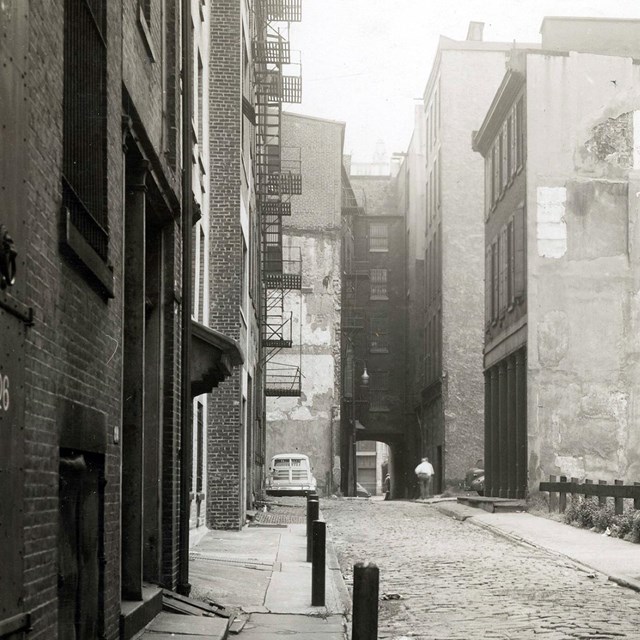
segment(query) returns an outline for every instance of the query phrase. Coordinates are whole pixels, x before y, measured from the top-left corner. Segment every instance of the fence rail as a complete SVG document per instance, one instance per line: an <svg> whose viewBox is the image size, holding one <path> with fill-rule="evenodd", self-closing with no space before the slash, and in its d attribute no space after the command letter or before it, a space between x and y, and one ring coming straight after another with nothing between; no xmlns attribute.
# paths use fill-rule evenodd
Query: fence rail
<svg viewBox="0 0 640 640"><path fill-rule="evenodd" d="M577 478L551 475L549 482L540 482L539 491L549 492L549 511L555 511L556 507L560 513L564 513L566 506L566 498L567 494L574 496L581 495L585 497L596 496L601 505L606 504L607 498L614 498L614 510L617 515L622 514L624 509L624 499L634 499L634 509L640 509L640 483L624 484L622 480L614 480L614 485L602 480L595 481L587 479L581 482Z"/></svg>

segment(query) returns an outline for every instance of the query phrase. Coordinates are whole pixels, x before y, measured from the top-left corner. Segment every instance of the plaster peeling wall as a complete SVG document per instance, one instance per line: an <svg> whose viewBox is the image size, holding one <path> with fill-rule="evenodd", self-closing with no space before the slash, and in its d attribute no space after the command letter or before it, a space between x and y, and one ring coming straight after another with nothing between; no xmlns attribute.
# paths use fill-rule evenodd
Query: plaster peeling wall
<svg viewBox="0 0 640 640"><path fill-rule="evenodd" d="M538 483L552 473L591 479L640 481L640 409L636 395L640 385L640 203L640 178L633 170L634 148L638 146L637 111L640 106L640 72L630 59L572 53L568 56L531 55L527 61L527 197L528 273L527 357L529 489L536 492Z"/></svg>
<svg viewBox="0 0 640 640"><path fill-rule="evenodd" d="M333 489L332 482L335 453L332 436L333 430L339 427L339 414L336 419L335 405L339 403L337 383L339 375L335 349L339 347L340 307L339 269L340 259L340 239L338 233L300 232L284 236L285 244L301 247L303 257L303 287L301 295L287 295L285 310L293 312L293 338L295 344L301 343L302 353L301 362L295 349L281 351L276 357L278 362L302 366L302 395L298 398L267 398L266 417L268 426L267 451L268 458L277 453L294 451L310 455L320 490L324 493Z"/></svg>
<svg viewBox="0 0 640 640"><path fill-rule="evenodd" d="M567 230L564 216L565 214L566 188L538 187L537 192L537 248L539 257L554 258L561 258L567 252Z"/></svg>

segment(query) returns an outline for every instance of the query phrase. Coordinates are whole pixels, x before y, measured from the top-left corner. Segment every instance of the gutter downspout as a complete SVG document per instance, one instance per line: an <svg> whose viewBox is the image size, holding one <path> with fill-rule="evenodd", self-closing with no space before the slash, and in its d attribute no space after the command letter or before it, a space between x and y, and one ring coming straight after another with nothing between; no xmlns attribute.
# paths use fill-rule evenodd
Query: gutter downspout
<svg viewBox="0 0 640 640"><path fill-rule="evenodd" d="M192 226L192 165L191 160L192 144L191 125L192 103L192 83L191 0L181 0L181 14L182 44L181 50L182 82L182 217L181 221L182 243L182 301L181 316L182 322L181 339L181 402L180 441L179 552L179 567L177 591L181 595L188 596L191 590L189 579L189 534L190 494L192 475L192 403L190 379L191 365L191 326L192 292L191 274L192 252L191 242Z"/></svg>

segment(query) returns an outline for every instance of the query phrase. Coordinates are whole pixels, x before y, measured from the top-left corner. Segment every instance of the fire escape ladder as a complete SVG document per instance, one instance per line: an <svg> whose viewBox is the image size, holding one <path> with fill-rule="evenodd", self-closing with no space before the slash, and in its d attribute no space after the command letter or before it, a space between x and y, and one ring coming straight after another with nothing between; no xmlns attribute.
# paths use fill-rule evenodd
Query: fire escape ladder
<svg viewBox="0 0 640 640"><path fill-rule="evenodd" d="M267 291L263 330L263 346L270 350L266 359L273 357L273 349L291 348L293 345L292 333L293 313L285 310L285 291L282 289L273 289Z"/></svg>
<svg viewBox="0 0 640 640"><path fill-rule="evenodd" d="M254 63L256 132L255 177L257 207L261 222L263 295L262 328L263 361L265 365L265 395L270 396L299 396L301 392L301 373L299 364L292 364L290 355L285 358L286 362L275 362L273 358L283 350L293 347L293 314L286 303L287 292L301 289L301 260L300 249L283 246L283 217L291 215L291 197L302 193L300 148L283 148L281 139L282 125L282 103L301 101L301 84L299 55L293 56L289 42L289 23L301 21L301 0L256 0L254 22L255 27L252 49Z"/></svg>

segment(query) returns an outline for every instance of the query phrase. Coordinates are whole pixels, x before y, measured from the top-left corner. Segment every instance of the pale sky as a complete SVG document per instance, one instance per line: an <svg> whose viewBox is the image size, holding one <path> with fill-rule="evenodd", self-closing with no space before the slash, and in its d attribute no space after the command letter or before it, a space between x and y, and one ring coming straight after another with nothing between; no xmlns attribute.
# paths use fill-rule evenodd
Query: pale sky
<svg viewBox="0 0 640 640"><path fill-rule="evenodd" d="M355 161L371 161L377 140L383 140L387 153L406 150L412 132L414 99L422 96L435 55L439 34L458 40L465 40L469 21L485 22L484 41L540 42L539 29L544 15L619 17L640 19L640 0L302 0L303 22L291 26L291 49L301 50L303 98L302 105L286 105L286 110L346 122L345 153L352 153Z"/></svg>

